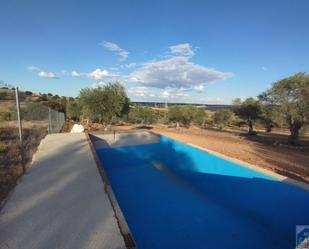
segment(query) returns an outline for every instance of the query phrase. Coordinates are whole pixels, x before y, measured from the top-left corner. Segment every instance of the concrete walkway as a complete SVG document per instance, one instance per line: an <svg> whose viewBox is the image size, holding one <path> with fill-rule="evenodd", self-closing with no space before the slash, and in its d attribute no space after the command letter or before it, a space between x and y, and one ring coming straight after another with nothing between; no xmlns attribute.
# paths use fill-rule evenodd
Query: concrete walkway
<svg viewBox="0 0 309 249"><path fill-rule="evenodd" d="M102 181L91 153L85 134L54 134L46 137L42 142L36 155L32 166L24 176L0 213L0 249L65 249L70 248L74 249L85 248L90 249L107 248L116 249L125 248L124 241L117 224L112 207L104 190Z"/></svg>

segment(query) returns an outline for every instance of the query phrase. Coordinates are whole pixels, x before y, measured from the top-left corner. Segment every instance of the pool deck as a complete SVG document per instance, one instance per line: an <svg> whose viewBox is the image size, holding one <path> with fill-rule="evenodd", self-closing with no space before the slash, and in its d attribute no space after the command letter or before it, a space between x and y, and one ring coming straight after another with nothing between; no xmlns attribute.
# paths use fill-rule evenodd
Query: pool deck
<svg viewBox="0 0 309 249"><path fill-rule="evenodd" d="M0 212L0 249L17 249L26 248L37 249L72 248L77 249L82 248L95 249L99 248L108 249L115 249L126 248L123 237L120 231L115 214L106 192L88 143L85 134L53 134L46 137L41 143L30 168L20 181Z"/></svg>

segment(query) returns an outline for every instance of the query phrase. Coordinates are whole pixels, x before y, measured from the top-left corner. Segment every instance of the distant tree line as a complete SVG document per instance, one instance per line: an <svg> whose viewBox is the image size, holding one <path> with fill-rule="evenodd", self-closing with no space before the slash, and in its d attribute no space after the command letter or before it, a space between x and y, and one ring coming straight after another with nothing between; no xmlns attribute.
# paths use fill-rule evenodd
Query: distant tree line
<svg viewBox="0 0 309 249"><path fill-rule="evenodd" d="M257 123L264 126L267 132L271 132L273 127L287 127L290 131L289 144L298 144L300 129L309 124L309 75L304 73L299 73L273 83L272 87L260 95L256 98L248 98L244 100L236 99L233 102L233 109L219 109L210 117L203 107L198 107L190 105L174 105L169 107L168 110L160 110L145 106L131 105L124 88L120 83L110 83L106 85L95 88L86 88L81 90L79 96L75 98L66 99L65 106L67 117L75 120L82 119L88 119L94 122L109 124L120 122L126 122L145 125L159 123L174 124L176 128L183 126L197 125L203 127L207 125L213 125L223 130L226 126L233 125L247 125L249 135L255 135L256 132L254 128ZM53 96L52 100L59 103L58 97ZM42 97L50 98L52 97L47 95Z"/></svg>
<svg viewBox="0 0 309 249"><path fill-rule="evenodd" d="M56 94L57 95L54 95L50 93L46 94L41 94L40 92L40 94L36 100L36 102L38 102L52 109L60 112L64 112L66 111L66 107L68 100L73 99L75 98L70 97L60 96Z"/></svg>

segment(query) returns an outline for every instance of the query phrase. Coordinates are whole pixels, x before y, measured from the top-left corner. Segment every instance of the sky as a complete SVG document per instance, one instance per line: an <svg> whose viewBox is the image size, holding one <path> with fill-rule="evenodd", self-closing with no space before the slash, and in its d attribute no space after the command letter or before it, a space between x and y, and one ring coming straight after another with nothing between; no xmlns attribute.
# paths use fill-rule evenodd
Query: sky
<svg viewBox="0 0 309 249"><path fill-rule="evenodd" d="M273 82L296 73L309 71L309 0L261 0L257 1L243 0L225 1L191 0L158 0L154 1L128 0L98 1L58 0L0 0L0 80L25 90L76 97L81 89L87 87L95 87L116 81L122 83L132 101L180 102L215 104L230 104L234 98L255 97L270 87Z"/></svg>

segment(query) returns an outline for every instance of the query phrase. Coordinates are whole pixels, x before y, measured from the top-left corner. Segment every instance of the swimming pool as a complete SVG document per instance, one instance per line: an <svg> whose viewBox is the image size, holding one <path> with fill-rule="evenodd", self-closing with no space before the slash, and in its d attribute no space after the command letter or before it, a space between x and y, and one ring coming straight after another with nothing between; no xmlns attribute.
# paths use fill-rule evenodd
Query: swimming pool
<svg viewBox="0 0 309 249"><path fill-rule="evenodd" d="M295 225L309 225L309 192L300 188L279 181L271 177L236 164L163 136L159 136L156 142L123 144L119 143L111 146L106 141L104 146L96 146L96 150L110 182L111 186L139 249L206 248L254 248L258 249L275 248L295 248Z"/></svg>

